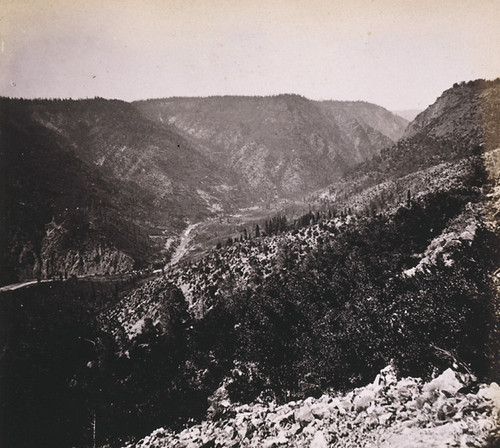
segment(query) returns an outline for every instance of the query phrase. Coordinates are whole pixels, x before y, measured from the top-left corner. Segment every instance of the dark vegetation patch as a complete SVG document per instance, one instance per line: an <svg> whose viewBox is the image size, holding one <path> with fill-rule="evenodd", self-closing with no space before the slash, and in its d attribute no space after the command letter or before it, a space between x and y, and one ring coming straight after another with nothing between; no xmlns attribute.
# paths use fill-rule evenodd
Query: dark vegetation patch
<svg viewBox="0 0 500 448"><path fill-rule="evenodd" d="M75 280L64 282L43 283L15 291L0 293L0 385L3 393L0 402L0 445L16 447L47 446L87 446L86 434L90 431L92 402L94 396L92 383L88 380L90 370L87 364L96 359L99 339L99 323L96 319L97 311L114 304L137 283L128 277L105 281Z"/></svg>

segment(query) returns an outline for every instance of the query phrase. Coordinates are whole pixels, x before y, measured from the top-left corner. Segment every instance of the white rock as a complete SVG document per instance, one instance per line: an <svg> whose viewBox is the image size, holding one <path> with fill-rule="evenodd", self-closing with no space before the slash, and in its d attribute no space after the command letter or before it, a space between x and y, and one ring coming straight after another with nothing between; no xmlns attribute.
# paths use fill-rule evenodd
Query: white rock
<svg viewBox="0 0 500 448"><path fill-rule="evenodd" d="M325 418L331 414L331 412L328 406L322 403L314 405L311 409L311 411L314 416L318 418L324 419Z"/></svg>
<svg viewBox="0 0 500 448"><path fill-rule="evenodd" d="M373 401L375 400L375 396L374 391L369 389L365 389L360 392L354 399L353 403L356 410L362 410L368 408Z"/></svg>
<svg viewBox="0 0 500 448"><path fill-rule="evenodd" d="M366 410L366 413L369 414L373 413L375 412L377 408L373 402Z"/></svg>
<svg viewBox="0 0 500 448"><path fill-rule="evenodd" d="M311 422L310 424L303 429L303 434L305 434L312 435L316 433L317 429L315 426L314 422Z"/></svg>
<svg viewBox="0 0 500 448"><path fill-rule="evenodd" d="M446 392L453 395L462 387L462 383L458 380L454 371L449 368L436 378L430 382L424 385L423 390L424 393L432 393L435 391L439 391Z"/></svg>
<svg viewBox="0 0 500 448"><path fill-rule="evenodd" d="M328 444L324 435L322 431L317 431L314 436L311 442L310 447L311 448L328 448Z"/></svg>
<svg viewBox="0 0 500 448"><path fill-rule="evenodd" d="M350 401L346 400L342 400L337 403L337 408L338 408L340 413L342 414L346 414L347 412L351 410L352 405Z"/></svg>
<svg viewBox="0 0 500 448"><path fill-rule="evenodd" d="M385 425L390 418L392 417L392 413L386 413L381 415L380 415L378 419L380 424L383 425Z"/></svg>
<svg viewBox="0 0 500 448"><path fill-rule="evenodd" d="M287 444L289 441L289 439L284 431L280 431L276 440L278 444Z"/></svg>
<svg viewBox="0 0 500 448"><path fill-rule="evenodd" d="M395 370L390 364L383 369L381 370L379 375L380 375L378 382L380 386L387 386L398 383L397 382L397 378Z"/></svg>
<svg viewBox="0 0 500 448"><path fill-rule="evenodd" d="M478 393L479 397L489 400L492 402L496 409L500 411L500 386L496 382L492 382L490 385L480 389Z"/></svg>
<svg viewBox="0 0 500 448"><path fill-rule="evenodd" d="M396 386L396 390L400 397L405 398L411 398L414 393L416 385L415 381L411 378L407 378L399 381Z"/></svg>
<svg viewBox="0 0 500 448"><path fill-rule="evenodd" d="M482 431L489 431L493 429L494 429L494 423L492 419L490 418L482 418L477 421L478 424Z"/></svg>
<svg viewBox="0 0 500 448"><path fill-rule="evenodd" d="M262 447L265 448L271 448L277 445L284 445L288 443L288 439L282 434L281 434L277 437L270 437L263 441Z"/></svg>
<svg viewBox="0 0 500 448"><path fill-rule="evenodd" d="M313 421L314 417L311 411L311 409L308 405L304 405L296 410L295 409L294 416L296 422L302 424L306 424Z"/></svg>
<svg viewBox="0 0 500 448"><path fill-rule="evenodd" d="M237 425L238 430L238 434L242 439L246 438L248 431L249 428L247 424L240 424L242 425Z"/></svg>

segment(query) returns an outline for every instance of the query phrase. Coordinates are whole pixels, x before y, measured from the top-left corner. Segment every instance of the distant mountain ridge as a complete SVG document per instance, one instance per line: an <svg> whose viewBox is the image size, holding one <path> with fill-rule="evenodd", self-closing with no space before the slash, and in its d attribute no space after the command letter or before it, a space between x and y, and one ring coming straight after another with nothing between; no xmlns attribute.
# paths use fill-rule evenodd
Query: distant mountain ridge
<svg viewBox="0 0 500 448"><path fill-rule="evenodd" d="M118 273L152 263L165 263L178 235L187 222L195 222L253 204L308 193L329 184L354 166L366 160L393 141L383 133L374 129L360 111L336 110L295 95L282 95L277 97L250 98L230 97L199 99L175 99L134 103L98 98L90 100L18 100L5 98L0 100L1 156L3 209L1 269L4 283L40 276L77 275ZM397 128L401 134L405 125L387 115L387 129Z"/></svg>
<svg viewBox="0 0 500 448"><path fill-rule="evenodd" d="M316 102L297 95L280 95L272 97L241 97L235 96L200 98L172 98L142 101L134 103L143 116L168 129L174 129L202 152L218 163L228 167L246 184L248 193L261 198L302 194L328 184L330 180L338 177L348 169L370 158L402 135L407 123L379 106L362 103Z"/></svg>
<svg viewBox="0 0 500 448"><path fill-rule="evenodd" d="M351 114L352 118L357 120L367 129L370 127L395 142L402 137L402 131L409 125L409 120L399 116L380 106L363 101L334 101L330 100L319 102L324 108L334 113L338 117L342 112Z"/></svg>
<svg viewBox="0 0 500 448"><path fill-rule="evenodd" d="M0 99L2 194L2 274L4 283L37 276L102 274L123 272L133 267L164 263L175 246L179 233L187 224L233 212L239 208L270 203L281 198L302 197L333 184L346 176L358 179L356 189L373 186L389 178L397 178L441 163L460 159L481 147L489 150L500 146L500 81L479 80L458 84L448 90L410 124L379 106L362 102L312 101L300 96L180 98L149 100L131 103L102 99L67 101Z"/></svg>
<svg viewBox="0 0 500 448"><path fill-rule="evenodd" d="M403 136L394 145L384 148L379 155L352 170L346 177L346 181L356 179L360 183L356 188L372 186L390 179L395 179L444 163L455 162L472 155L480 156L482 153L494 150L500 147L500 78L490 81L478 80L456 84L445 92L430 106L416 117L408 126Z"/></svg>

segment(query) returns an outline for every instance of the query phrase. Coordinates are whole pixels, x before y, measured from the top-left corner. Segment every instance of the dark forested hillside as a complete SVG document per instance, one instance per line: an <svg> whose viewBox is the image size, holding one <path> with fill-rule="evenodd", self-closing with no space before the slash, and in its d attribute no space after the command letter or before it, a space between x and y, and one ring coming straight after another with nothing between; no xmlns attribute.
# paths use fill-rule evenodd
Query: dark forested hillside
<svg viewBox="0 0 500 448"><path fill-rule="evenodd" d="M195 190L204 188L208 196L214 187L225 183L224 171L215 169L206 158L186 146L183 139L157 127L145 120L127 103L99 99L76 101L29 101L4 99L1 103L2 149L2 168L5 174L2 195L5 201L2 272L5 281L42 276L121 272L162 259L162 249L166 240L184 227L186 219L199 220L211 213L206 200Z"/></svg>

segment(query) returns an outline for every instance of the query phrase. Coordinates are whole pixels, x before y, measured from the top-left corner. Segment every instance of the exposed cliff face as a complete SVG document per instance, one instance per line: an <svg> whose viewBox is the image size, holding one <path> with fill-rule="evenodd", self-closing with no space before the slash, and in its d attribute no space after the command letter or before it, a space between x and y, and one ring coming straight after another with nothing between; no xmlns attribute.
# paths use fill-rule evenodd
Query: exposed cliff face
<svg viewBox="0 0 500 448"><path fill-rule="evenodd" d="M53 221L46 226L46 234L42 241L40 256L42 262L40 268L40 274L42 278L95 275L111 275L131 271L134 267L134 259L130 256L109 245L103 238L96 235L84 238L79 241L70 241L73 237L70 230L66 229L62 224L57 224Z"/></svg>
<svg viewBox="0 0 500 448"><path fill-rule="evenodd" d="M90 242L86 246L79 249L72 249L60 252L50 251L45 252L42 247L42 254L43 264L41 270L41 277L44 278L75 276L104 275L113 275L126 272L130 272L134 266L134 260L129 256L112 248Z"/></svg>

